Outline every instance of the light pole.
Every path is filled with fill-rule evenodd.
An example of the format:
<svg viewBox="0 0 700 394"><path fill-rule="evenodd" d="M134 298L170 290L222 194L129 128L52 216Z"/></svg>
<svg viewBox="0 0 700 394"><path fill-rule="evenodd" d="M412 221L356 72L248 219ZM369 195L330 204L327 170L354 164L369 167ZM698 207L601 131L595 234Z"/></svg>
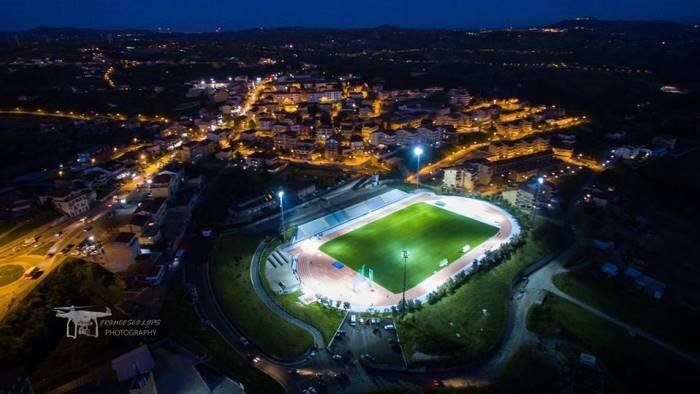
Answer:
<svg viewBox="0 0 700 394"><path fill-rule="evenodd" d="M413 152L416 157L417 162L416 179L417 190L420 186L420 181L419 176L420 178L420 158L423 152L423 150L420 146L416 146L413 151Z"/></svg>
<svg viewBox="0 0 700 394"><path fill-rule="evenodd" d="M402 302L401 315L401 319L403 319L405 315L405 311L407 306L406 301L406 293L407 281L406 283L407 275L407 260L409 256L408 251L404 249L401 253L404 261L403 280L403 289Z"/></svg>
<svg viewBox="0 0 700 394"><path fill-rule="evenodd" d="M534 219L538 200L541 189L544 182L544 178L543 177L539 177L537 178L537 182L536 189L533 204L531 212L531 222L535 223L534 222Z"/></svg>
<svg viewBox="0 0 700 394"><path fill-rule="evenodd" d="M279 201L281 212L281 232L282 240L284 243L285 237L285 225L284 210L283 199L284 195L284 191L279 190L281 191L278 192Z"/></svg>

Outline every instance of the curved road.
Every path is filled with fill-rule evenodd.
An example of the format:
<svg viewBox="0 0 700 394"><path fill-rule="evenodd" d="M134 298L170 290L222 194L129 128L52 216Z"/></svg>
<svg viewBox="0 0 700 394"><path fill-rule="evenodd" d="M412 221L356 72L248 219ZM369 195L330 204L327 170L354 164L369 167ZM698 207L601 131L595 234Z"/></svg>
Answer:
<svg viewBox="0 0 700 394"><path fill-rule="evenodd" d="M261 362L251 364L272 377L288 392L298 392L297 387L289 375L286 367L273 360L253 345L244 346L239 339L243 336L239 330L231 321L221 307L210 281L208 250L211 250L209 242L200 238L192 239L192 248L189 254L191 271L189 280L193 280L197 290L195 301L198 310L207 323L224 338L231 348L244 357L249 353L257 354L261 359Z"/></svg>
<svg viewBox="0 0 700 394"><path fill-rule="evenodd" d="M315 349L325 349L325 341L321 332L315 327L302 320L295 317L279 306L269 295L263 284L259 274L260 257L268 245L268 241L263 241L258 246L253 256L250 269L251 281L257 295L269 309L284 319L294 324L308 332L313 337Z"/></svg>

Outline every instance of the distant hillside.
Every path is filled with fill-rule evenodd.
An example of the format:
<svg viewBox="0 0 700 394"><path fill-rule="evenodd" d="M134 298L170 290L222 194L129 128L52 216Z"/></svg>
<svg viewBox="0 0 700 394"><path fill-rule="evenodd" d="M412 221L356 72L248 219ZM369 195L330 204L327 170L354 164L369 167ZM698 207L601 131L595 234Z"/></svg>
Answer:
<svg viewBox="0 0 700 394"><path fill-rule="evenodd" d="M58 27L39 27L27 30L0 32L0 39L5 40L13 40L18 39L22 41L54 41L58 40L63 41L96 41L103 40L110 34L114 35L121 33L146 34L152 34L153 32L146 30L127 29L123 30L91 29L85 28Z"/></svg>
<svg viewBox="0 0 700 394"><path fill-rule="evenodd" d="M689 33L699 33L700 29L693 25L667 21L610 21L587 17L582 17L558 22L545 27L573 30L579 30L606 33L613 33L646 36L670 36L685 35Z"/></svg>
<svg viewBox="0 0 700 394"><path fill-rule="evenodd" d="M318 34L329 35L349 33L358 38L375 38L397 37L416 32L427 35L441 35L463 31L468 31L468 29L419 29L383 25L371 28L349 29L295 27L258 28L217 32L188 33L176 32L161 32L148 30L130 29L115 30L61 27L39 27L27 30L0 32L0 41L13 44L18 40L23 42L30 41L104 41L119 34L156 35L167 34L176 39L210 39L215 37L219 39L254 40L263 38L268 39L272 36L309 39ZM697 25L666 21L609 21L588 17L584 17L557 22L543 27L565 29L573 31L608 34L622 34L643 37L676 37L700 34L700 29ZM500 29L491 29L492 32Z"/></svg>

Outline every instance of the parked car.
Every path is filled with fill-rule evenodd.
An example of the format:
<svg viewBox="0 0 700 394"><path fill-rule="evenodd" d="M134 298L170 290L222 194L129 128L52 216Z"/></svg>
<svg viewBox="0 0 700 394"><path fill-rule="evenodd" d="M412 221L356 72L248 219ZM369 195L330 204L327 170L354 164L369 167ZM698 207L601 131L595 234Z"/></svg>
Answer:
<svg viewBox="0 0 700 394"><path fill-rule="evenodd" d="M38 267L37 266L33 266L25 270L24 274L24 278L28 280L34 279L38 275L40 271Z"/></svg>

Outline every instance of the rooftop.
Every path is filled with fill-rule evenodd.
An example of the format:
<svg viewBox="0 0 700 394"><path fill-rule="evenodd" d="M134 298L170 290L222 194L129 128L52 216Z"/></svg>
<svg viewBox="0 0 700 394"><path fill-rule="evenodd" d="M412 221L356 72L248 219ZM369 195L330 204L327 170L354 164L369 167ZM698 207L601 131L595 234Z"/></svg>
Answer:
<svg viewBox="0 0 700 394"><path fill-rule="evenodd" d="M135 237L135 234L134 234L130 232L119 232L116 236L114 240L114 242L119 243L128 243L132 241Z"/></svg>

